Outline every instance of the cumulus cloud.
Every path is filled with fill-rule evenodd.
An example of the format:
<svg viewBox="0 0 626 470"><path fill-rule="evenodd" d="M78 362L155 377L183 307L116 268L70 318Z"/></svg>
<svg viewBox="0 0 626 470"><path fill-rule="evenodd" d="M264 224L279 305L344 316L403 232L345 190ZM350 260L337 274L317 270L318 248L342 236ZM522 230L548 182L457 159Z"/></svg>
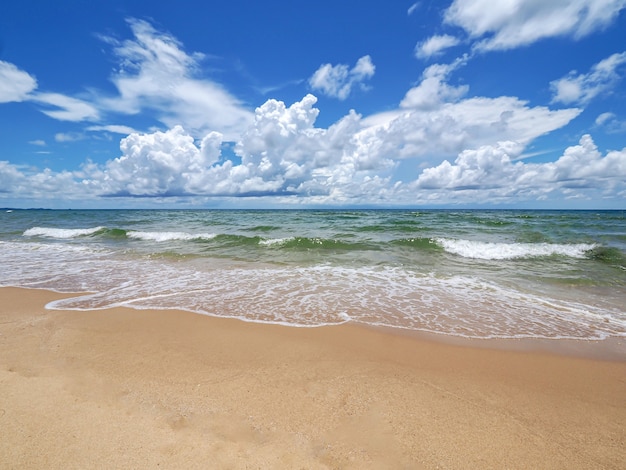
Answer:
<svg viewBox="0 0 626 470"><path fill-rule="evenodd" d="M28 179L17 166L7 161L0 161L0 194L5 193L9 193L19 195L21 191L19 190L27 185L23 184Z"/></svg>
<svg viewBox="0 0 626 470"><path fill-rule="evenodd" d="M29 98L29 94L37 88L37 81L28 73L19 69L13 64L4 61L0 61L0 103L15 102L23 101Z"/></svg>
<svg viewBox="0 0 626 470"><path fill-rule="evenodd" d="M541 163L526 163L514 160L521 154L523 146L516 142L501 142L494 146L483 146L475 150L466 150L460 153L453 164L446 160L437 166L425 169L414 182L409 185L410 190L419 192L428 191L428 198L452 201L458 196L468 198L468 191L473 193L474 201L502 198L524 197L536 199L546 198L550 193L558 193L567 197L583 197L598 190L612 196L626 188L626 147L620 151L611 151L602 156L590 135L583 135L578 145L567 148L561 157L555 162Z"/></svg>
<svg viewBox="0 0 626 470"><path fill-rule="evenodd" d="M421 82L407 92L398 110L375 114L362 120L363 129L360 136L368 135L374 151L397 158L408 158L431 155L452 156L468 148L475 148L498 141L513 140L524 143L562 127L580 114L581 110L576 108L553 110L542 106L530 107L527 102L514 97L500 97L494 98L480 97L464 98L469 89L466 85L456 86L448 84L448 76L467 61L465 56L450 64L434 64L424 71Z"/></svg>
<svg viewBox="0 0 626 470"><path fill-rule="evenodd" d="M331 198L336 202L367 194L375 201L388 183L389 173L395 163L375 152L365 136L360 136L360 116L352 112L328 128L317 128L314 124L320 110L315 108L316 98L309 94L300 101L287 106L282 101L270 100L256 109L254 122L242 136L235 148L236 155L242 159L240 164L222 156L223 134L211 132L198 142L179 125L167 131L148 134L132 134L121 140L120 148L123 155L100 166L92 164L84 169L85 186L104 196L149 197L198 196L228 196L297 195L309 198Z"/></svg>
<svg viewBox="0 0 626 470"><path fill-rule="evenodd" d="M466 94L469 89L466 85L457 87L449 85L446 81L451 73L466 62L466 57L462 57L451 64L435 64L430 66L423 72L421 82L416 86L410 89L406 94L400 105L401 107L427 110L435 108L446 102L454 102Z"/></svg>
<svg viewBox="0 0 626 470"><path fill-rule="evenodd" d="M416 56L421 59L429 58L441 54L444 50L455 46L459 44L460 40L453 36L445 34L447 35L435 35L424 41L417 44L415 50Z"/></svg>
<svg viewBox="0 0 626 470"><path fill-rule="evenodd" d="M578 110L551 111L546 108L529 108L525 103L514 98L476 98L445 104L434 110L406 109L389 121L375 125L352 111L327 129L314 126L320 110L315 107L317 99L312 95L308 95L288 107L283 101L269 100L256 109L253 123L241 137L234 149L242 163L235 163L221 155L222 135L213 131L198 142L181 127L177 126L168 131L149 134L132 134L121 141L122 156L108 162L101 170L101 174L89 183L93 188L100 184L101 194L121 196L172 196L193 195L204 196L295 195L338 203L367 197L370 202L392 197L396 190L391 176L399 160L429 154L448 155L472 145L495 141L499 138L517 138L520 151L524 143L567 122ZM507 155L514 153L509 145Z"/></svg>
<svg viewBox="0 0 626 470"><path fill-rule="evenodd" d="M553 110L541 106L529 107L527 102L511 97L488 98L476 97L453 103L446 103L432 110L409 109L402 111L376 115L363 119L363 124L371 126L362 132L376 136L374 140L381 142L381 148L387 153L399 159L437 155L441 157L453 155L467 148L473 148L504 139L514 139L520 142L527 143L540 136L562 127L569 122L581 112L577 109Z"/></svg>
<svg viewBox="0 0 626 470"><path fill-rule="evenodd" d="M49 200L51 194L62 194L64 199L79 199L87 197L91 199L93 195L86 192L85 187L78 179L75 173L67 171L55 172L49 169L45 169L41 171L36 171L0 160L0 196L17 198L21 200L36 199Z"/></svg>
<svg viewBox="0 0 626 470"><path fill-rule="evenodd" d="M354 132L359 116L350 115L333 128L317 130L318 138L307 143L331 154L312 161L295 154L284 160L270 154L277 144L270 138L238 165L220 156L221 134L208 134L198 145L180 126L168 131L142 135L132 135L122 141L121 148L123 155L102 165L88 162L75 172L54 172L48 169L38 172L27 172L15 165L0 161L0 188L10 188L10 196L34 198L62 192L65 199L84 200L98 193L104 196L145 197L206 196L254 196L273 195L285 202L324 203L446 204L471 201L477 204L544 200L550 198L620 198L626 193L626 148L601 153L589 135L583 135L578 145L568 147L557 161L544 163L527 163L519 158L525 146L519 142L507 141L462 151L453 162L447 161L424 169L415 181L405 183L395 180L380 167L375 169L359 168L354 160L361 150ZM303 131L312 129L306 122L309 103L299 102L278 111L272 132L268 131L267 138L276 130L285 129L291 139L306 142ZM274 103L259 112L264 113L278 106ZM300 119L305 119L295 128L289 125ZM297 195L298 199L288 199L292 195Z"/></svg>
<svg viewBox="0 0 626 470"><path fill-rule="evenodd" d="M622 79L622 73L620 73L626 63L626 52L614 54L594 65L588 73L584 74L578 74L574 71L569 73L566 77L554 81L550 83L553 94L552 102L567 104L579 104L584 105L588 103L597 96L606 92L610 92L615 85Z"/></svg>
<svg viewBox="0 0 626 470"><path fill-rule="evenodd" d="M105 192L109 195L164 196L188 195L188 186L195 176L203 172L214 162L213 153L207 149L200 149L195 145L194 140L181 126L176 126L169 131L149 134L132 134L121 140L120 147L123 156L107 162L104 172ZM215 142L219 148L221 137L217 137Z"/></svg>
<svg viewBox="0 0 626 470"><path fill-rule="evenodd" d="M135 114L145 109L156 111L158 119L169 127L181 125L199 135L203 134L211 130L219 131L232 141L251 123L252 114L242 103L217 82L195 76L205 55L198 53L186 53L177 39L169 34L158 31L146 21L134 19L128 19L134 38L123 41L119 41L110 37L102 37L105 41L114 46L114 52L119 61L119 68L111 78L120 95L101 99L101 106L109 110L127 114Z"/></svg>
<svg viewBox="0 0 626 470"><path fill-rule="evenodd" d="M505 50L528 45L545 38L564 36L568 36L578 39L605 28L612 23L626 5L626 0L553 0L549 1L517 0L503 0L496 2L489 0L455 0L445 13L444 18L447 23L463 28L475 42L475 48L479 50Z"/></svg>
<svg viewBox="0 0 626 470"><path fill-rule="evenodd" d="M375 67L371 60L371 56L367 55L360 58L351 70L348 65L342 64L335 65L327 64L321 65L309 80L309 83L313 90L317 90L328 96L344 100L350 95L354 86L359 86L364 87L364 81L371 78L375 72Z"/></svg>

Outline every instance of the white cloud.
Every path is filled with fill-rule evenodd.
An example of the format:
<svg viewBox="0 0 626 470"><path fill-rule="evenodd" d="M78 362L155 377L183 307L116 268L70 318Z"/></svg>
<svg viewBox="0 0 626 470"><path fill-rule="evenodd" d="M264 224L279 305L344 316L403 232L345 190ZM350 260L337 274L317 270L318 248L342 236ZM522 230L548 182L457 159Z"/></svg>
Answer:
<svg viewBox="0 0 626 470"><path fill-rule="evenodd" d="M120 62L119 69L111 78L118 90L119 96L103 98L100 103L104 108L121 113L136 114L145 109L156 111L158 119L170 128L179 124L199 135L214 130L221 132L227 139L234 140L251 123L252 115L239 100L226 91L223 86L213 81L196 77L196 72L204 55L197 53L187 54L178 40L171 35L157 31L146 21L131 19L128 22L135 38L120 42L109 37L102 38L114 46L114 51Z"/></svg>
<svg viewBox="0 0 626 470"><path fill-rule="evenodd" d="M36 139L38 140L29 141L29 144L44 147L42 146L46 146L46 142L45 141L41 139Z"/></svg>
<svg viewBox="0 0 626 470"><path fill-rule="evenodd" d="M74 132L72 133L59 133L55 134L55 141L58 142L72 142L82 140L85 138L85 135L81 133Z"/></svg>
<svg viewBox="0 0 626 470"><path fill-rule="evenodd" d="M595 97L606 92L610 92L622 77L619 70L626 62L626 52L614 54L594 65L587 74L576 74L576 72L571 72L565 77L550 83L553 95L552 102L567 104L587 104Z"/></svg>
<svg viewBox="0 0 626 470"><path fill-rule="evenodd" d="M11 197L23 201L31 199L50 200L51 194L62 195L64 199L76 199L93 198L92 194L86 193L84 185L76 180L76 174L68 171L57 172L47 169L37 172L31 169L21 167L5 161L0 161L0 197Z"/></svg>
<svg viewBox="0 0 626 470"><path fill-rule="evenodd" d="M409 16L411 15L419 8L420 4L421 3L417 2L415 3L414 3L408 8L407 13Z"/></svg>
<svg viewBox="0 0 626 470"><path fill-rule="evenodd" d="M597 117L595 121L595 125L604 129L606 133L613 134L626 133L626 120L619 119L615 113L606 112L601 114Z"/></svg>
<svg viewBox="0 0 626 470"><path fill-rule="evenodd" d="M360 133L369 135L372 147L393 158L408 158L431 155L452 156L468 148L475 148L498 141L513 140L524 143L562 127L581 113L580 109L551 110L543 106L529 107L527 102L514 97L502 97L492 98L480 97L464 98L468 90L468 86L452 86L447 83L448 75L466 62L463 57L450 64L435 64L425 70L420 83L408 91L397 110L373 115L361 120L365 129Z"/></svg>
<svg viewBox="0 0 626 470"><path fill-rule="evenodd" d="M626 191L626 148L601 155L590 136L582 136L579 145L569 147L556 162L528 163L519 159L525 143L508 141L461 151L453 162L446 161L424 169L414 182L402 183L391 177L399 156L393 157L398 135L393 127L365 128L361 117L352 112L327 129L314 127L318 111L314 108L315 98L310 95L288 107L281 102L270 100L256 110L255 122L237 146L236 152L241 158L239 165L221 156L222 134L208 133L198 144L180 125L168 131L149 134L131 134L120 142L121 156L102 165L88 162L79 171L57 173L47 169L36 173L28 172L6 162L0 162L0 186L13 197L38 197L60 193L68 200L87 200L99 196L137 197L216 196L272 196L283 202L318 204L332 203L443 204L471 201L475 204L540 200L549 197L598 197L615 198ZM536 113L531 107L525 112Z"/></svg>
<svg viewBox="0 0 626 470"><path fill-rule="evenodd" d="M495 2L491 0L455 0L445 13L445 22L463 28L475 42L475 47L480 50L504 50L531 44L545 38L563 36L570 36L577 39L606 28L626 5L626 0L557 0L545 1L523 0L502 0Z"/></svg>
<svg viewBox="0 0 626 470"><path fill-rule="evenodd" d="M444 50L457 45L460 43L459 39L453 36L447 35L435 35L424 41L417 44L415 50L417 58L429 58L441 54Z"/></svg>
<svg viewBox="0 0 626 470"><path fill-rule="evenodd" d="M212 153L207 150L201 151L194 143L194 139L179 125L168 131L149 134L132 134L121 140L120 149L123 155L107 163L104 172L104 192L115 195L157 196L189 194L188 186L196 175L206 171L213 161L208 157ZM222 138L216 138L215 142L219 148Z"/></svg>
<svg viewBox="0 0 626 470"><path fill-rule="evenodd" d="M99 132L108 132L118 134L128 135L133 133L137 133L138 131L128 126L124 125L96 125L87 127L86 131Z"/></svg>
<svg viewBox="0 0 626 470"><path fill-rule="evenodd" d="M69 121L97 120L99 116L97 108L93 105L84 101L61 94L56 93L34 92L37 88L37 81L28 73L19 69L11 63L0 61L0 103L16 101L31 101L57 109L42 109L43 113L55 119Z"/></svg>
<svg viewBox="0 0 626 470"><path fill-rule="evenodd" d="M528 163L518 159L524 147L521 143L507 141L461 152L453 162L446 161L426 169L412 182L402 183L384 175L382 166L370 171L357 168L355 161L361 150L354 132L359 117L352 115L329 129L317 129L317 138L309 141L304 137L312 128L306 124L306 116L297 117L299 110L306 110L311 103L301 102L278 110L274 124L285 123L292 139L330 153L311 162L294 153L285 159L269 155L274 148L269 140L262 148L262 156L249 156L240 165L228 160L220 161L219 150L222 140L219 134L209 134L199 148L180 126L169 131L143 135L131 135L120 144L124 155L102 166L88 162L78 171L57 173L48 169L38 172L27 171L7 162L0 162L0 189L0 197L43 198L60 192L66 200L89 200L96 194L108 196L144 197L273 195L284 202L318 204L330 203L447 204L471 201L475 204L486 204L571 198L582 199L619 199L626 191L626 148L601 154L589 135L582 136L578 145L569 147L557 161L544 163ZM288 125L301 118L305 118L297 128ZM276 106L269 106L260 112L276 111Z"/></svg>
<svg viewBox="0 0 626 470"><path fill-rule="evenodd" d="M255 120L236 145L235 152L241 159L240 165L221 157L222 134L210 133L198 144L180 125L168 131L145 135L133 134L121 141L122 156L107 163L100 177L90 184L95 187L100 184L102 193L112 195L149 196L202 195L206 196L269 195L295 195L335 202L367 198L370 202L392 197L396 190L390 177L399 159L431 155L452 155L466 148L513 137L520 141L519 148L537 136L562 126L577 114L578 110L553 111L539 107L531 108L515 98L474 98L452 103L445 103L433 110L405 109L393 115L393 119L375 125L352 112L328 128L314 127L319 111L315 107L316 97L309 95L288 107L281 101L269 100L255 111Z"/></svg>
<svg viewBox="0 0 626 470"><path fill-rule="evenodd" d="M453 103L446 103L437 108L429 110L412 109L376 115L363 119L362 124L370 127L362 132L372 135L373 139L380 142L381 152L399 159L430 156L446 157L457 154L465 149L477 147L502 140L515 140L525 143L564 126L580 113L578 109L552 110L545 107L529 107L526 102L513 97L485 98L477 97Z"/></svg>
<svg viewBox="0 0 626 470"><path fill-rule="evenodd" d="M473 189L499 187L504 180L510 180L511 175L520 164L511 164L511 158L520 155L523 148L519 143L509 141L500 143L496 146L483 146L476 150L464 150L457 158L452 165L446 160L436 167L428 168L423 171L415 182L416 187L422 189Z"/></svg>
<svg viewBox="0 0 626 470"><path fill-rule="evenodd" d="M39 103L57 108L52 110L44 109L41 111L50 117L59 120L77 122L87 120L94 121L99 119L99 112L94 106L84 101L64 95L56 93L38 93L32 96L31 100L35 101Z"/></svg>
<svg viewBox="0 0 626 470"><path fill-rule="evenodd" d="M466 150L460 153L453 164L446 160L437 166L425 169L414 182L407 186L409 190L419 193L427 192L430 199L449 202L462 198L471 197L474 202L507 199L543 199L553 192L559 196L584 198L599 192L604 196L611 197L626 189L626 147L620 151L610 151L603 157L588 134L580 139L579 145L569 147L557 161L545 163L525 163L521 161L514 161L521 153L523 146L515 142L502 142L494 146L484 146L474 150Z"/></svg>
<svg viewBox="0 0 626 470"><path fill-rule="evenodd" d="M433 109L446 102L452 102L456 101L466 94L469 89L467 85L455 87L446 83L449 74L461 66L465 64L467 58L463 57L450 64L435 64L428 67L422 74L422 81L416 86L410 89L406 94L400 105L403 108L410 108L426 110Z"/></svg>
<svg viewBox="0 0 626 470"><path fill-rule="evenodd" d="M16 166L7 161L0 161L0 197L3 193L20 194L20 188L25 186L24 183L27 179L20 169Z"/></svg>
<svg viewBox="0 0 626 470"><path fill-rule="evenodd" d="M15 102L23 101L28 99L31 92L37 88L37 81L29 74L19 69L13 64L4 61L0 61L0 103Z"/></svg>
<svg viewBox="0 0 626 470"><path fill-rule="evenodd" d="M616 115L610 112L606 112L601 114L596 118L595 123L597 126L601 126L614 119L615 119Z"/></svg>
<svg viewBox="0 0 626 470"><path fill-rule="evenodd" d="M198 143L179 125L168 131L149 134L132 134L121 141L122 156L108 162L104 166L90 165L84 169L85 185L101 195L139 197L196 196L296 195L321 199L346 200L369 193L373 202L377 199L379 191L387 191L388 173L394 166L393 162L372 151L371 146L358 135L361 117L352 112L327 129L314 127L319 112L315 107L316 97L309 95L288 107L282 102L270 99L256 110L254 123L241 138L235 149L242 163L235 164L221 155L222 135L214 132L208 134Z"/></svg>
<svg viewBox="0 0 626 470"><path fill-rule="evenodd" d="M360 58L351 70L348 65L342 64L337 65L325 64L318 69L308 81L313 90L317 90L328 96L344 100L349 96L354 86L359 85L364 88L363 82L373 76L375 72L375 67L371 60L370 56L367 55Z"/></svg>

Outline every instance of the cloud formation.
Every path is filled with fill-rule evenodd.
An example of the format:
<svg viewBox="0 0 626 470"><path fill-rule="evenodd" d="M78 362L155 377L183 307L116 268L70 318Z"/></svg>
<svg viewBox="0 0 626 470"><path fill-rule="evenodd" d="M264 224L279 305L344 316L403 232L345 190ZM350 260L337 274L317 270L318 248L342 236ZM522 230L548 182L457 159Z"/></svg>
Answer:
<svg viewBox="0 0 626 470"><path fill-rule="evenodd" d="M233 141L252 121L252 113L236 98L217 82L195 76L205 55L198 53L187 54L183 49L182 45L175 37L157 30L146 21L129 18L128 22L133 34L133 39L119 41L110 37L101 38L114 47L114 53L120 64L119 69L111 78L120 95L101 99L100 105L108 110L126 114L135 114L145 109L155 111L158 119L168 127L181 125L199 135L203 134L211 130L219 131Z"/></svg>
<svg viewBox="0 0 626 470"><path fill-rule="evenodd" d="M0 188L10 188L13 196L42 197L61 191L66 200L90 198L96 193L109 197L244 196L273 196L284 203L303 204L452 204L470 199L475 203L499 203L570 198L623 198L626 194L626 148L601 154L590 136L585 134L577 145L569 147L557 161L544 163L527 163L519 158L525 146L517 142L506 141L461 152L452 163L447 160L439 164L424 168L415 180L403 183L383 173L393 162L380 161L377 168L357 164L361 149L358 134L354 132L359 116L351 115L328 129L318 129L312 134L310 98L284 108L278 103L270 103L258 111L260 120L273 119L272 128L255 136L265 141L245 144L250 153L254 145L259 145L254 153L245 154L239 164L220 156L221 134L210 133L198 144L180 127L151 134L134 134L123 140L120 147L123 155L102 165L88 162L78 171L26 173L16 165L0 161ZM282 132L285 140L318 149L317 158L310 160L294 146L272 140ZM281 146L286 147L280 152L273 153ZM278 110L274 117L266 114Z"/></svg>
<svg viewBox="0 0 626 470"><path fill-rule="evenodd" d="M584 74L578 74L574 71L570 72L566 77L554 81L550 84L553 95L552 102L565 104L586 105L597 96L611 90L622 78L626 62L626 52L614 54L594 65L588 73Z"/></svg>
<svg viewBox="0 0 626 470"><path fill-rule="evenodd" d="M342 64L335 65L327 64L322 65L318 69L309 79L309 84L313 90L319 91L325 95L343 100L349 96L355 86L365 87L364 82L375 74L375 67L369 54L360 58L351 70L348 65Z"/></svg>
<svg viewBox="0 0 626 470"><path fill-rule="evenodd" d="M169 128L180 125L197 135L203 135L212 130L219 131L231 140L236 140L252 121L253 113L242 103L217 82L197 77L201 62L206 57L202 54L185 52L180 42L172 36L158 31L145 21L131 18L127 20L134 38L122 41L102 35L102 40L113 46L113 52L118 61L118 68L110 78L119 94L106 96L96 90L84 93L85 97L78 98L63 94L38 90L37 81L29 74L11 63L0 61L0 102L29 101L39 104L41 112L53 119L71 122L90 122L100 124L91 126L90 131L118 132L122 128L102 122L112 114L123 115L134 115L147 110L153 112L155 118ZM353 69L355 78L368 73L368 62L363 60Z"/></svg>
<svg viewBox="0 0 626 470"><path fill-rule="evenodd" d="M364 128L360 137L369 136L372 151L402 159L433 155L447 157L455 155L467 148L474 148L500 141L513 140L525 144L540 136L562 127L580 114L581 110L576 108L553 110L541 106L529 107L527 102L514 97L502 97L490 98L477 96L465 98L470 88L465 85L454 86L449 83L450 74L465 64L467 57L461 57L451 64L434 64L424 70L420 83L408 90L400 105L399 109L366 117L361 121Z"/></svg>
<svg viewBox="0 0 626 470"><path fill-rule="evenodd" d="M443 35L435 35L424 41L418 43L415 48L416 58L425 59L441 54L444 50L460 44L460 40L453 36L445 34Z"/></svg>
<svg viewBox="0 0 626 470"><path fill-rule="evenodd" d="M30 93L37 88L37 81L32 76L16 67L15 65L4 61L0 61L0 103L17 102L27 100Z"/></svg>
<svg viewBox="0 0 626 470"><path fill-rule="evenodd" d="M455 0L445 12L444 17L446 23L463 28L473 42L475 49L483 51L498 50L505 50L528 45L545 38L566 36L578 39L607 27L626 6L626 0L557 0L545 1L519 0L502 0L495 2L488 0Z"/></svg>
<svg viewBox="0 0 626 470"><path fill-rule="evenodd" d="M42 112L52 118L63 121L79 122L82 121L97 121L100 117L99 111L92 105L84 101L64 95L56 93L36 93L29 99L44 105ZM51 107L54 109L47 109Z"/></svg>
<svg viewBox="0 0 626 470"><path fill-rule="evenodd" d="M62 192L66 199L101 197L151 198L273 196L284 203L327 204L434 204L453 203L471 195L474 201L504 201L510 198L537 200L553 194L583 196L596 188L606 188L607 196L623 193L626 179L626 149L602 156L589 136L583 136L579 145L569 148L557 162L534 164L518 160L527 142L540 133L569 119L567 112L528 107L514 98L472 98L451 103L431 112L408 109L384 125L373 125L353 111L328 128L315 127L318 114L315 96L308 95L289 106L278 100L269 100L256 110L253 123L241 137L234 149L237 159L227 158L222 153L223 135L212 131L197 141L182 126L147 134L133 133L120 141L121 156L101 165L87 161L79 171L58 173L48 170L36 173L26 173L7 162L0 164L0 181L15 197L25 193L34 196ZM433 151L450 153L455 148L463 148L453 162L446 161L425 167L415 181L403 183L393 175L400 160ZM466 150L472 142L494 141L496 136L517 135L518 141L504 140L496 145L476 145L474 150ZM500 122L506 109L510 123L499 127L492 121ZM428 129L428 120L439 121L435 129Z"/></svg>
<svg viewBox="0 0 626 470"><path fill-rule="evenodd" d="M437 166L425 169L409 187L418 194L426 189L428 199L432 201L439 199L446 201L465 198L471 193L475 201L499 201L512 198L541 200L547 198L552 194L558 197L573 198L585 198L598 192L605 197L625 196L626 190L626 147L620 151L611 151L602 157L590 135L583 135L578 145L567 148L561 157L555 162L539 163L526 163L514 160L521 155L523 147L515 142L501 142L494 146L484 146L474 150L466 150L460 153L453 164L446 160Z"/></svg>
<svg viewBox="0 0 626 470"><path fill-rule="evenodd" d="M38 90L35 78L11 64L0 61L0 81L0 100L37 102L42 112L56 120L88 123L80 132L58 132L55 137L57 143L86 139L91 131L122 134L119 156L103 163L85 162L78 171L39 171L0 162L0 190L13 197L44 197L51 192L73 200L120 197L127 198L204 198L273 196L275 201L298 204L447 204L470 200L475 203L546 199L552 197L625 197L626 149L601 154L589 134L582 137L578 145L568 148L557 161L548 163L525 163L522 152L534 139L567 125L583 111L578 107L555 109L535 105L514 96L470 96L470 86L454 80L455 73L466 65L471 56L465 55L448 64L430 64L394 109L364 117L352 110L328 127L317 127L317 98L310 94L290 105L271 98L252 112L218 83L200 76L199 71L206 55L186 52L179 40L141 20L129 19L133 38L122 41L108 37L101 38L113 47L119 66L110 78L118 93L106 96L95 90L78 98ZM463 26L476 46L484 51L517 47L551 35L587 34L611 20L591 8L579 12L577 26L544 31L543 36L526 32L504 44L499 36L511 28L538 28L555 10L552 5L510 0L475 11L482 1L456 0L445 15L448 22L462 18L471 26ZM610 92L621 77L626 57L626 51L598 62L588 73L573 72L551 83L554 103L583 107L600 94ZM309 80L310 87L326 95L345 100L377 71L369 55L361 57L354 66L323 64ZM143 134L128 126L108 123L112 116L127 116L149 111L164 127ZM438 35L416 45L416 56L430 59L461 42L453 36ZM619 129L617 115L606 112L597 117L596 126L607 131ZM422 169L418 176L402 174L404 168ZM609 2L614 10L625 2ZM573 1L572 7L589 2Z"/></svg>

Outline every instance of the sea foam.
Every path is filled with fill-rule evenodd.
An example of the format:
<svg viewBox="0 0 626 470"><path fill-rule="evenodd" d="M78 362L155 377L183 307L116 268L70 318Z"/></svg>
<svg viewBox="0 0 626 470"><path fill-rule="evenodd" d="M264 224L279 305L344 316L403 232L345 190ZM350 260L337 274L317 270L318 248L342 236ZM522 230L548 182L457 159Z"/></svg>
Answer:
<svg viewBox="0 0 626 470"><path fill-rule="evenodd" d="M35 227L26 230L23 234L24 236L35 237L35 236L51 238L65 239L91 235L105 229L101 226L96 227L81 229L65 229L57 228Z"/></svg>
<svg viewBox="0 0 626 470"><path fill-rule="evenodd" d="M594 244L561 244L539 243L504 243L476 241L460 239L436 238L434 241L448 252L460 256L467 258L491 260L500 260L524 258L544 257L555 255L565 256L575 258L585 258L587 253L598 246Z"/></svg>
<svg viewBox="0 0 626 470"><path fill-rule="evenodd" d="M134 231L127 232L127 237L141 240L162 242L180 240L197 240L202 239L209 240L216 237L216 234L210 233L205 233L195 234L183 232L156 232Z"/></svg>

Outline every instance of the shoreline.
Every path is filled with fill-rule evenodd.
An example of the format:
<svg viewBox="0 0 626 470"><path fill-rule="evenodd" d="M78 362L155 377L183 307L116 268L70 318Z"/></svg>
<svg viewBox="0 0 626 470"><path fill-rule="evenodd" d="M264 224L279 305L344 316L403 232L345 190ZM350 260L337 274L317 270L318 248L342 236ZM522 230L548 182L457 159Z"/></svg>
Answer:
<svg viewBox="0 0 626 470"><path fill-rule="evenodd" d="M0 463L7 468L100 468L113 467L260 468L619 468L626 459L626 362L623 355L608 355L601 345L590 344L584 358L574 350L547 351L540 345L477 344L475 340L457 344L423 335L351 324L313 328L294 328L206 316L182 311L136 310L125 308L83 312L44 309L48 301L72 296L48 291L0 287L0 391L4 402L0 407L0 424L4 429L0 452Z"/></svg>
<svg viewBox="0 0 626 470"><path fill-rule="evenodd" d="M182 312L208 318L255 324L263 326L280 327L291 329L321 329L342 327L347 326L375 331L390 335L406 336L418 340L473 348L495 350L504 350L524 352L538 352L606 361L626 361L626 337L612 336L601 340L595 339L551 338L470 338L457 335L389 326L373 325L356 321L331 325L307 326L250 320L234 316L222 316L200 313L187 310L164 308L144 308L122 307L131 310L154 310L173 313ZM70 298L88 294L88 292L60 292L44 288L37 288L9 287L14 289L37 290L53 293L61 298ZM93 310L70 310L85 313ZM51 312L64 310L50 309Z"/></svg>

